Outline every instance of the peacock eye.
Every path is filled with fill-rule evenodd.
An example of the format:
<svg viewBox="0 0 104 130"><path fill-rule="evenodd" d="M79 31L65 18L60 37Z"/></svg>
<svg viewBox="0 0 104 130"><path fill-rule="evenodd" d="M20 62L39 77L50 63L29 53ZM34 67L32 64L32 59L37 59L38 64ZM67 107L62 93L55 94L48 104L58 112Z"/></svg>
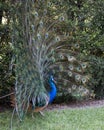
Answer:
<svg viewBox="0 0 104 130"><path fill-rule="evenodd" d="M82 63L81 65L84 70L86 67L86 63Z"/></svg>
<svg viewBox="0 0 104 130"><path fill-rule="evenodd" d="M72 72L68 72L68 74L71 78L72 75Z"/></svg>
<svg viewBox="0 0 104 130"><path fill-rule="evenodd" d="M59 42L60 41L60 37L58 36L55 38L56 42Z"/></svg>
<svg viewBox="0 0 104 130"><path fill-rule="evenodd" d="M46 40L49 36L49 33L47 32L45 35Z"/></svg>
<svg viewBox="0 0 104 130"><path fill-rule="evenodd" d="M52 5L51 1L50 3L49 1L47 4L48 7L51 7Z"/></svg>
<svg viewBox="0 0 104 130"><path fill-rule="evenodd" d="M60 55L60 58L63 59L64 59L64 57L61 53Z"/></svg>
<svg viewBox="0 0 104 130"><path fill-rule="evenodd" d="M86 83L86 78L82 78L82 83Z"/></svg>
<svg viewBox="0 0 104 130"><path fill-rule="evenodd" d="M74 69L73 65L69 65L69 69L72 70Z"/></svg>
<svg viewBox="0 0 104 130"><path fill-rule="evenodd" d="M72 89L75 90L77 87L77 85L72 85Z"/></svg>
<svg viewBox="0 0 104 130"><path fill-rule="evenodd" d="M60 20L61 22L65 20L64 16L62 16L59 18L59 22Z"/></svg>
<svg viewBox="0 0 104 130"><path fill-rule="evenodd" d="M40 24L40 27L43 27L43 21L41 20L39 24Z"/></svg>
<svg viewBox="0 0 104 130"><path fill-rule="evenodd" d="M75 78L77 80L81 79L80 78L80 75L76 75Z"/></svg>
<svg viewBox="0 0 104 130"><path fill-rule="evenodd" d="M81 84L79 87L79 91L83 90L83 86Z"/></svg>
<svg viewBox="0 0 104 130"><path fill-rule="evenodd" d="M38 12L36 12L34 13L35 17L38 17Z"/></svg>
<svg viewBox="0 0 104 130"><path fill-rule="evenodd" d="M73 60L73 56L68 56L68 61L72 61Z"/></svg>
<svg viewBox="0 0 104 130"><path fill-rule="evenodd" d="M37 35L39 41L41 39L41 35L39 33Z"/></svg>
<svg viewBox="0 0 104 130"><path fill-rule="evenodd" d="M85 95L89 93L89 90L88 89L84 89L84 93L83 91L84 95Z"/></svg>
<svg viewBox="0 0 104 130"><path fill-rule="evenodd" d="M77 71L81 72L81 68L79 67L77 67Z"/></svg>
<svg viewBox="0 0 104 130"><path fill-rule="evenodd" d="M47 10L45 8L44 10L44 15L48 14L47 13Z"/></svg>
<svg viewBox="0 0 104 130"><path fill-rule="evenodd" d="M78 48L80 47L79 44L75 44L75 47Z"/></svg>

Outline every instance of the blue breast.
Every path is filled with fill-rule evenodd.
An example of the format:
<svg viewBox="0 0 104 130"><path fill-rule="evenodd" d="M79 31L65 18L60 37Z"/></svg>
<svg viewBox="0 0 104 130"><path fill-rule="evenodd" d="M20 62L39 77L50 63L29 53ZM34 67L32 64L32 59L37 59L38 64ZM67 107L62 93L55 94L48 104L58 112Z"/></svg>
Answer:
<svg viewBox="0 0 104 130"><path fill-rule="evenodd" d="M50 79L49 84L51 89L49 93L49 103L52 103L56 96L57 92L56 86L54 82L51 80Z"/></svg>

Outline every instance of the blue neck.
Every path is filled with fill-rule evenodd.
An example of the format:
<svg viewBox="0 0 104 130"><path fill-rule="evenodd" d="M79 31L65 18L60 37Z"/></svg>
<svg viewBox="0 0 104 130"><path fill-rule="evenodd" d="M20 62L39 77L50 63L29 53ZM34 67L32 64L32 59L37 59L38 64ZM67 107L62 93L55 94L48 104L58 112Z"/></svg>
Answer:
<svg viewBox="0 0 104 130"><path fill-rule="evenodd" d="M49 81L49 84L51 89L49 93L49 103L52 103L55 98L55 97L57 93L56 86L54 82L53 81Z"/></svg>

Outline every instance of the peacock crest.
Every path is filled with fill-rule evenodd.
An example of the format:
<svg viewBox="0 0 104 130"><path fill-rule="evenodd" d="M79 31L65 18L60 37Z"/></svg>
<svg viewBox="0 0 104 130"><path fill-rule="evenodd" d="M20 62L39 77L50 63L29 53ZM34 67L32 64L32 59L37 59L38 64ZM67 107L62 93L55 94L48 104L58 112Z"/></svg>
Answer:
<svg viewBox="0 0 104 130"><path fill-rule="evenodd" d="M63 30L63 26L67 25L67 15L64 11L60 10L57 10L58 6L58 2L54 2L47 0L39 0L37 1L33 0L29 0L21 1L23 0L19 0L13 5L16 9L16 12L14 12L13 19L13 26L12 24L13 30L13 35L12 39L13 39L14 56L16 80L15 87L15 91L16 103L15 107L19 117L20 117L20 120L27 111L31 100L35 110L36 103L45 104L48 94L49 94L46 88L46 84L47 84L51 85L49 83L50 74L52 74L57 83L56 82L58 89L65 87L69 93L77 88L81 89L86 83L88 79L88 77L83 74L84 71L87 65L86 64L79 61L75 58L78 53L76 53L79 48L80 44L76 43L75 44L67 42L69 38L69 35L66 28L66 30ZM63 3L59 2L60 6Z"/></svg>

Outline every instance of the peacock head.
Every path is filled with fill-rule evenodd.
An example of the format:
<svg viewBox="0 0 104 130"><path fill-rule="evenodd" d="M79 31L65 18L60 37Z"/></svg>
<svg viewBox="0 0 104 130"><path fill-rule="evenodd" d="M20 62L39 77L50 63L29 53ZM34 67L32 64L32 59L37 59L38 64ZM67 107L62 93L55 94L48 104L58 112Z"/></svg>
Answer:
<svg viewBox="0 0 104 130"><path fill-rule="evenodd" d="M53 76L54 75L51 75L49 81L49 83L54 83L55 85L56 82Z"/></svg>

